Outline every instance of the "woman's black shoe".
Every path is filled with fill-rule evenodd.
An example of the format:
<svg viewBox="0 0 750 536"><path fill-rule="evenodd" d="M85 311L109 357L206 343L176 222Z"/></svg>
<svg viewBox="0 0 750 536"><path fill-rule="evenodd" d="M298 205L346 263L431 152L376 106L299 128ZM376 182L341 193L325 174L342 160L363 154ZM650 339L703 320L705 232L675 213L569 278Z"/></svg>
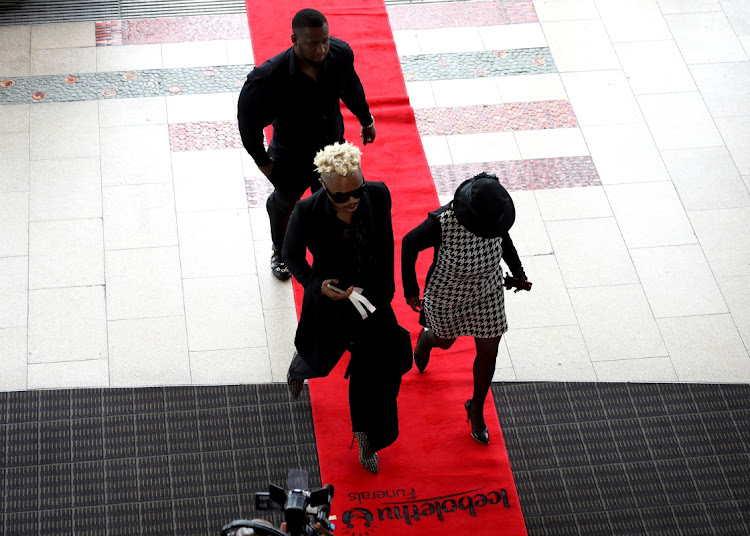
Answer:
<svg viewBox="0 0 750 536"><path fill-rule="evenodd" d="M419 334L413 355L415 364L420 373L423 373L429 363L431 347L428 347L427 352L420 351L426 343L424 337L429 333L429 329L425 327Z"/></svg>
<svg viewBox="0 0 750 536"><path fill-rule="evenodd" d="M471 437L480 443L484 445L489 445L489 436L488 429L485 427L482 431L478 431L474 428L473 421L470 426L472 426ZM472 401L472 399L468 399L465 404L465 408L467 412L467 422L471 422L471 416L470 412Z"/></svg>
<svg viewBox="0 0 750 536"><path fill-rule="evenodd" d="M271 266L273 275L279 280L284 281L290 279L291 275L283 260L282 260L280 248L274 245L272 251L272 255L270 264Z"/></svg>

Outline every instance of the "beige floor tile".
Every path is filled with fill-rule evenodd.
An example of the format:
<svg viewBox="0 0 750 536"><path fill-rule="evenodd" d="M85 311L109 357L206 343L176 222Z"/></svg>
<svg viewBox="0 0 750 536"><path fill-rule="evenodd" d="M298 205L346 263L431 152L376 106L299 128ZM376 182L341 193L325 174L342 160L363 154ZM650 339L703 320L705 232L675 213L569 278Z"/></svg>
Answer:
<svg viewBox="0 0 750 536"><path fill-rule="evenodd" d="M198 352L190 352L190 359L192 382L196 385L215 385L268 383L272 381L271 367L268 349L264 347Z"/></svg>
<svg viewBox="0 0 750 536"><path fill-rule="evenodd" d="M750 275L750 208L744 208L689 212L689 217L704 253L711 269L718 277L739 276Z"/></svg>
<svg viewBox="0 0 750 536"><path fill-rule="evenodd" d="M589 353L593 362L651 357L663 357L668 355L644 292L639 284L571 289L569 293Z"/></svg>
<svg viewBox="0 0 750 536"><path fill-rule="evenodd" d="M733 319L746 346L750 348L750 276L735 276L733 277L718 277L718 283Z"/></svg>
<svg viewBox="0 0 750 536"><path fill-rule="evenodd" d="M90 48L68 48L31 50L31 76L58 75L77 75L83 73L92 73L96 72L96 48L88 47Z"/></svg>
<svg viewBox="0 0 750 536"><path fill-rule="evenodd" d="M642 124L644 119L625 75L619 68L619 61L616 70L603 70L591 72L577 72L563 73L561 77L579 124L583 127L603 125Z"/></svg>
<svg viewBox="0 0 750 536"><path fill-rule="evenodd" d="M737 35L744 36L750 36L750 6L743 0L721 0L721 6L726 14L733 29Z"/></svg>
<svg viewBox="0 0 750 536"><path fill-rule="evenodd" d="M31 44L31 26L27 25L21 25L19 26L0 26L0 40L3 44L3 50L0 56L0 72L2 77L16 77L29 76L31 72L30 50Z"/></svg>
<svg viewBox="0 0 750 536"><path fill-rule="evenodd" d="M435 99L430 81L417 81L413 82L406 82L406 89L410 104L414 109L436 107Z"/></svg>
<svg viewBox="0 0 750 536"><path fill-rule="evenodd" d="M669 14L684 13L692 13L716 11L721 11L722 7L718 0L656 0L661 10L665 15Z"/></svg>
<svg viewBox="0 0 750 536"><path fill-rule="evenodd" d="M422 147L429 166L438 165L449 165L453 163L451 152L449 148L446 136L426 136L421 138Z"/></svg>
<svg viewBox="0 0 750 536"><path fill-rule="evenodd" d="M714 118L725 117L750 116L750 76L750 61L725 63L692 65L690 70L709 111Z"/></svg>
<svg viewBox="0 0 750 536"><path fill-rule="evenodd" d="M608 361L599 361L593 363L598 381L603 382L676 382L678 378L671 361L670 357L655 357L653 358L627 359Z"/></svg>
<svg viewBox="0 0 750 536"><path fill-rule="evenodd" d="M507 103L512 102L526 102L550 100L567 100L568 98L559 73L546 73L548 74L508 76L500 76L494 78L499 90L503 102Z"/></svg>
<svg viewBox="0 0 750 536"><path fill-rule="evenodd" d="M29 285L31 289L99 285L104 285L104 249L102 225L101 219L90 219L86 220L65 220L46 222L31 222L29 233Z"/></svg>
<svg viewBox="0 0 750 536"><path fill-rule="evenodd" d="M736 165L740 173L744 175L750 174L750 146L750 116L743 117L731 117L717 118L716 123Z"/></svg>
<svg viewBox="0 0 750 536"><path fill-rule="evenodd" d="M262 304L264 310L270 309L289 308L294 307L294 298L291 281L279 281L272 273L270 267L270 259L272 244L270 238L265 240L256 240L254 243L255 257L258 268L258 278L260 286Z"/></svg>
<svg viewBox="0 0 750 536"><path fill-rule="evenodd" d="M609 36L613 43L623 42L665 40L672 38L671 34L658 5L656 0L632 0L628 2L618 2L614 0L595 0L598 10Z"/></svg>
<svg viewBox="0 0 750 536"><path fill-rule="evenodd" d="M516 219L510 234L516 249L521 256L540 255L547 255L553 252L551 244L533 191L515 191L510 194L514 202L516 213Z"/></svg>
<svg viewBox="0 0 750 536"><path fill-rule="evenodd" d="M234 110L234 104L231 93L215 93L200 95L179 95L166 99L168 120L170 124L186 122L219 121L232 121L237 119Z"/></svg>
<svg viewBox="0 0 750 536"><path fill-rule="evenodd" d="M713 119L709 113L701 96L698 92L652 95L639 95L638 99L645 118L659 150L688 149L707 147L722 146L724 142L715 125Z"/></svg>
<svg viewBox="0 0 750 536"><path fill-rule="evenodd" d="M32 364L28 366L28 389L59 389L98 388L109 387L110 383L109 372L109 359L96 359L94 360L54 363Z"/></svg>
<svg viewBox="0 0 750 536"><path fill-rule="evenodd" d="M488 133L457 135L450 135L445 137L449 148L453 163L456 164L505 160L520 160L522 157L513 132L497 132L495 133Z"/></svg>
<svg viewBox="0 0 750 536"><path fill-rule="evenodd" d="M256 274L255 258L253 248L253 238L247 209L239 210L182 213L178 214L178 227L182 273L184 278L193 278L223 276L250 275Z"/></svg>
<svg viewBox="0 0 750 536"><path fill-rule="evenodd" d="M646 125L642 123L637 124L582 127L582 131L598 173L603 184L613 184L666 181L670 178L659 151Z"/></svg>
<svg viewBox="0 0 750 536"><path fill-rule="evenodd" d="M100 162L100 158L77 158L70 159L36 160L31 163L30 182L30 221L46 221L70 219L102 218L102 196Z"/></svg>
<svg viewBox="0 0 750 536"><path fill-rule="evenodd" d="M505 292L505 306L509 327L511 331L518 329L577 325L577 321L555 257L551 255L525 257L521 259L528 278L533 284L532 291L512 292Z"/></svg>
<svg viewBox="0 0 750 536"><path fill-rule="evenodd" d="M29 290L28 363L44 363L104 359L108 358L107 347L107 332L104 290L103 286L95 286Z"/></svg>
<svg viewBox="0 0 750 536"><path fill-rule="evenodd" d="M141 98L134 98L107 100L98 100L100 127L120 127L167 124L166 97L143 97Z"/></svg>
<svg viewBox="0 0 750 536"><path fill-rule="evenodd" d="M183 281L188 337L190 351L200 351L257 347L267 345L258 281L256 276L241 276L201 279L187 279Z"/></svg>
<svg viewBox="0 0 750 536"><path fill-rule="evenodd" d="M699 245L683 246L658 248L632 249L630 252L655 318L717 314L729 312L716 281Z"/></svg>
<svg viewBox="0 0 750 536"><path fill-rule="evenodd" d="M619 58L632 89L635 94L684 92L696 91L696 85L676 43L672 39L660 41L647 41L615 44L615 48Z"/></svg>
<svg viewBox="0 0 750 536"><path fill-rule="evenodd" d="M28 256L29 203L29 192L12 192L10 193L0 193L0 257L17 256Z"/></svg>
<svg viewBox="0 0 750 536"><path fill-rule="evenodd" d="M474 27L456 27L452 28L439 28L416 30L416 32L422 54L432 54L466 52L485 50L478 28Z"/></svg>
<svg viewBox="0 0 750 536"><path fill-rule="evenodd" d="M606 29L600 20L573 20L575 21L551 22L543 22L542 27L559 72L590 71L609 69L618 69L620 66Z"/></svg>
<svg viewBox="0 0 750 536"><path fill-rule="evenodd" d="M70 48L85 47L96 47L95 22L75 22L69 23L34 25L31 28L31 50L46 49Z"/></svg>
<svg viewBox="0 0 750 536"><path fill-rule="evenodd" d="M558 129L529 130L513 132L523 160L580 156L588 156L589 152L580 129L576 128L562 128Z"/></svg>
<svg viewBox="0 0 750 536"><path fill-rule="evenodd" d="M590 360L578 326L563 326L532 329L519 329L509 331L505 336L516 377L520 381L594 381L596 378L593 366Z"/></svg>
<svg viewBox="0 0 750 536"><path fill-rule="evenodd" d="M96 48L96 71L101 72L124 71L133 71L155 69L161 69L163 66L162 55L162 44L144 44L142 45L108 46Z"/></svg>
<svg viewBox="0 0 750 536"><path fill-rule="evenodd" d="M110 358L110 382L112 387L167 385L191 385L190 366L185 328L185 318L182 316L170 317L109 321L108 325Z"/></svg>
<svg viewBox="0 0 750 536"><path fill-rule="evenodd" d="M227 52L227 61L229 65L254 65L254 57L251 39L242 39L240 40L229 40L225 41Z"/></svg>
<svg viewBox="0 0 750 536"><path fill-rule="evenodd" d="M286 381L286 372L295 351L294 341L297 324L297 316L295 307L281 309L269 309L263 311L269 353L273 375L273 381Z"/></svg>
<svg viewBox="0 0 750 536"><path fill-rule="evenodd" d="M264 240L271 240L269 216L264 205L263 207L253 208L249 208L249 213L253 237L255 241ZM270 253L268 255L270 259Z"/></svg>
<svg viewBox="0 0 750 536"><path fill-rule="evenodd" d="M230 209L247 209L247 198L239 149L225 149L225 150L172 153L172 160L175 194L178 212Z"/></svg>
<svg viewBox="0 0 750 536"><path fill-rule="evenodd" d="M605 218L613 215L603 188L599 186L582 187L536 190L534 193L543 221L551 221L593 218Z"/></svg>
<svg viewBox="0 0 750 536"><path fill-rule="evenodd" d="M747 61L748 57L745 53L723 10L709 13L695 13L666 15L665 19L675 40L688 64L729 62L736 61Z"/></svg>
<svg viewBox="0 0 750 536"><path fill-rule="evenodd" d="M0 377L0 392L5 391L20 391L28 389L27 378L27 331L26 327L17 327L15 328L0 329L0 355L3 356L3 373Z"/></svg>
<svg viewBox="0 0 750 536"><path fill-rule="evenodd" d="M171 172L169 138L167 125L155 125L101 128L101 139L102 177L103 185L108 186L128 184L163 183L170 182Z"/></svg>
<svg viewBox="0 0 750 536"><path fill-rule="evenodd" d="M474 79L436 80L429 82L435 101L435 105L439 107L465 106L498 104L502 103L502 98L494 78L476 78Z"/></svg>
<svg viewBox="0 0 750 536"><path fill-rule="evenodd" d="M396 30L392 32L398 56L403 56L422 54L420 43L417 34L417 30Z"/></svg>
<svg viewBox="0 0 750 536"><path fill-rule="evenodd" d="M162 45L163 68L168 69L192 67L203 67L224 65L228 64L227 48L224 41L201 41L198 42L166 43Z"/></svg>
<svg viewBox="0 0 750 536"><path fill-rule="evenodd" d="M96 101L49 103L36 106L30 109L31 149L31 160L92 157L98 157L100 153L99 141L98 106Z"/></svg>
<svg viewBox="0 0 750 536"><path fill-rule="evenodd" d="M687 211L743 207L750 206L750 195L728 150L724 147L668 151L662 151L663 158L683 204Z"/></svg>
<svg viewBox="0 0 750 536"><path fill-rule="evenodd" d="M547 42L541 27L540 23L523 23L521 24L509 24L489 26L480 26L479 31L482 41L486 50L505 50L509 49L547 47Z"/></svg>
<svg viewBox="0 0 750 536"><path fill-rule="evenodd" d="M18 132L16 133L5 133L0 142L0 153L3 155L0 159L0 192L24 192L29 190L29 136L28 132Z"/></svg>
<svg viewBox="0 0 750 536"><path fill-rule="evenodd" d="M28 274L28 257L22 256L20 257L6 257L0 258L0 304L0 329L27 326Z"/></svg>
<svg viewBox="0 0 750 536"><path fill-rule="evenodd" d="M589 19L599 19L599 15L594 0L535 0L534 5L539 20L543 22L554 21L565 21Z"/></svg>
<svg viewBox="0 0 750 536"><path fill-rule="evenodd" d="M582 287L597 287L609 285L624 285L638 283L638 279L620 231L614 218L599 218L593 219L547 222L546 227L567 288Z"/></svg>
<svg viewBox="0 0 750 536"><path fill-rule="evenodd" d="M103 206L105 237L105 246L106 250L167 246L174 246L178 244L177 226L173 188L171 184L143 184L127 186L111 186L103 188Z"/></svg>
<svg viewBox="0 0 750 536"><path fill-rule="evenodd" d="M673 185L669 182L648 183L605 186L605 190L626 244L628 248L653 247L692 244L697 242L683 206Z"/></svg>
<svg viewBox="0 0 750 536"><path fill-rule="evenodd" d="M154 317L183 316L185 312L183 299L179 252L177 247L134 249L107 252L105 257L106 281L107 319L112 320Z"/></svg>
<svg viewBox="0 0 750 536"><path fill-rule="evenodd" d="M15 132L29 132L29 114L30 104L8 104L0 106L0 132L4 133Z"/></svg>
<svg viewBox="0 0 750 536"><path fill-rule="evenodd" d="M657 321L679 380L685 382L750 383L750 358L730 314L720 315L699 316L659 319Z"/></svg>

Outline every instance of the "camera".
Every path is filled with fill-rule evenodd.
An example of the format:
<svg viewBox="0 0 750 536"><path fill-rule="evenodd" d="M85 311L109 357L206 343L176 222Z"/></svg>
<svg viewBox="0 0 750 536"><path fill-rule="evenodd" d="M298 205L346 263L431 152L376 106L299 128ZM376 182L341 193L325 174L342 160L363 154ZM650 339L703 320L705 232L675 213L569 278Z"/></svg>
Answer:
<svg viewBox="0 0 750 536"><path fill-rule="evenodd" d="M313 490L308 489L309 474L305 469L293 469L289 471L286 489L270 483L268 492L259 492L255 494L255 511L265 511L274 510L283 511L287 533L263 521L236 520L224 526L221 532L221 536L233 536L240 528L252 528L255 533L264 536L313 536L317 534L314 525L318 523L328 531L332 533L334 527L328 520L334 489L331 484L327 484L323 487Z"/></svg>

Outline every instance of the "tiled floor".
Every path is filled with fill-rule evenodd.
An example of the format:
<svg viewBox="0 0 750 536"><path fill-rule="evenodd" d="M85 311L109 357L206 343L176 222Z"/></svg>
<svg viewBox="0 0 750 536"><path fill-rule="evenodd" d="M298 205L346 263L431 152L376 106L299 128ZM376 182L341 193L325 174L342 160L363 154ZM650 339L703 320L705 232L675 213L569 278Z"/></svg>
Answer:
<svg viewBox="0 0 750 536"><path fill-rule="evenodd" d="M464 177L485 168L500 173L520 207L514 237L535 286L532 293L513 296L507 307L512 329L505 343L510 357L496 379L749 382L750 236L750 127L748 8L737 2L642 1L626 6L607 0L538 2L485 1L422 3L389 6L407 85L439 195L446 200ZM7 353L2 389L190 383L282 380L295 327L290 285L273 281L266 268L269 238L263 203L269 187L238 142L235 123L237 87L253 56L242 14L217 16L0 27L2 161L0 165L0 261L2 265L0 339ZM156 376L149 369L164 346L183 367ZM227 352L235 357L206 376L194 361ZM549 347L558 355L544 365ZM217 293L233 299L211 300Z"/></svg>
<svg viewBox="0 0 750 536"><path fill-rule="evenodd" d="M458 182L480 170L496 171L512 191L518 215L512 234L535 290L507 297L510 330L502 345L496 381L677 382L750 383L750 4L737 0L538 0L526 2L472 0L388 6L404 75L438 193L447 202ZM283 381L292 350L296 317L290 284L278 283L269 272L270 237L264 203L269 187L233 133L238 84L252 63L252 45L235 15L215 18L131 21L97 26L96 21L0 28L0 390L263 383ZM222 34L195 35L195 26L219 24Z"/></svg>

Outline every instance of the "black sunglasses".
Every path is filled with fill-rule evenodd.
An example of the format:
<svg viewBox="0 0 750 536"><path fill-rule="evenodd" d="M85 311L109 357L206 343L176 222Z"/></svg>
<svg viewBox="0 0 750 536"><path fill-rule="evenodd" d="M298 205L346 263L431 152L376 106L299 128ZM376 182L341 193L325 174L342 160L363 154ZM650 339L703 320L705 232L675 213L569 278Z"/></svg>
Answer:
<svg viewBox="0 0 750 536"><path fill-rule="evenodd" d="M344 203L348 201L352 198L361 199L366 191L366 185L363 181L363 184L358 188L354 190L347 192L339 192L333 193L328 190L324 184L322 186L333 202L339 204Z"/></svg>

